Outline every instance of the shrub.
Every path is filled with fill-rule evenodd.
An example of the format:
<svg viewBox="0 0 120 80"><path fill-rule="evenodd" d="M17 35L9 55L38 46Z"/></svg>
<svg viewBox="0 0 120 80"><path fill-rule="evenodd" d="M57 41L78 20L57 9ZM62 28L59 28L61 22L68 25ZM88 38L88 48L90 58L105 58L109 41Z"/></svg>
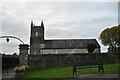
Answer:
<svg viewBox="0 0 120 80"><path fill-rule="evenodd" d="M28 66L26 65L21 65L23 66L16 67L15 66L14 71L20 71L18 72L22 71L26 71L28 68Z"/></svg>

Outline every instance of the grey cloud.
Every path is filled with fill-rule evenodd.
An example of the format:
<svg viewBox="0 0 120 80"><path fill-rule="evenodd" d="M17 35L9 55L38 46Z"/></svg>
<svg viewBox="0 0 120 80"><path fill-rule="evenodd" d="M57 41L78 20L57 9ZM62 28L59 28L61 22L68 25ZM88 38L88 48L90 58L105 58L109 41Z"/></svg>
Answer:
<svg viewBox="0 0 120 80"><path fill-rule="evenodd" d="M97 39L101 30L104 28L111 26L117 23L117 19L116 21L117 16L116 15L117 11L116 7L117 8L115 4L118 4L116 3L99 3L85 2L79 3L81 2L71 3L66 3L62 2L58 3L52 3L46 2L48 3L38 2L32 2L28 3L11 3L5 4L4 2L4 10L2 10L4 14L2 14L2 32L3 30L2 34L5 35L11 35L16 36L22 39L26 42L29 43L30 31L30 21L32 20L39 25L41 21L41 19L43 19L45 26L45 37L46 39L55 38L95 38ZM16 43L12 43L7 46L11 46L10 45L14 48L13 49L17 51L18 50L15 44L20 44L15 42ZM12 53L13 51L8 49L7 51ZM6 44L3 45L4 50L5 52L5 48Z"/></svg>

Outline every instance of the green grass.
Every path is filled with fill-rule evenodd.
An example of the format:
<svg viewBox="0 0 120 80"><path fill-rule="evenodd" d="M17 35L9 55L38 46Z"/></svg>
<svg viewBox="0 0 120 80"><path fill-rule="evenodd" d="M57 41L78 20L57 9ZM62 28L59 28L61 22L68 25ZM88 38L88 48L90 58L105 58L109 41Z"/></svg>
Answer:
<svg viewBox="0 0 120 80"><path fill-rule="evenodd" d="M37 69L28 71L23 77L24 78L67 78L72 77L72 67L55 67L53 68L49 68Z"/></svg>
<svg viewBox="0 0 120 80"><path fill-rule="evenodd" d="M105 67L104 68L105 74L116 74L120 73L118 70L119 67L120 69L120 65L116 64L107 64L103 66ZM93 68L95 67L91 68L78 69L78 74L97 74L98 72L97 68Z"/></svg>
<svg viewBox="0 0 120 80"><path fill-rule="evenodd" d="M30 70L24 75L20 77L24 78L72 78L73 77L72 72L72 67L54 67L52 68L48 68L38 69ZM120 65L116 64L107 64L105 65L104 66L105 74L118 74L118 65L120 69ZM98 74L97 67L95 68L88 68L78 69L78 73L79 75L82 74Z"/></svg>

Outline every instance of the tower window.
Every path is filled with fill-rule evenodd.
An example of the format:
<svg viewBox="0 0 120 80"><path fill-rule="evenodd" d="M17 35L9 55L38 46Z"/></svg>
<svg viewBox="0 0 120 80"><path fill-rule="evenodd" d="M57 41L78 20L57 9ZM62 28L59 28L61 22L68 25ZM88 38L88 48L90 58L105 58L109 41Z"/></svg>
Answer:
<svg viewBox="0 0 120 80"><path fill-rule="evenodd" d="M34 50L34 54L36 54L36 50Z"/></svg>
<svg viewBox="0 0 120 80"><path fill-rule="evenodd" d="M36 38L38 36L38 32L36 32Z"/></svg>

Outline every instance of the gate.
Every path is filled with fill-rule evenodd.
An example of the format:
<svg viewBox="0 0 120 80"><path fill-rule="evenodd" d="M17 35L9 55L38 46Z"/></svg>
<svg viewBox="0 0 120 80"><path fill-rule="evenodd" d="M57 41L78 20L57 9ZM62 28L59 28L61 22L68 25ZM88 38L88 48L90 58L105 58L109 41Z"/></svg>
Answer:
<svg viewBox="0 0 120 80"><path fill-rule="evenodd" d="M17 56L7 55L3 55L2 58L2 68L3 70L6 69L20 65L19 64L19 57Z"/></svg>

